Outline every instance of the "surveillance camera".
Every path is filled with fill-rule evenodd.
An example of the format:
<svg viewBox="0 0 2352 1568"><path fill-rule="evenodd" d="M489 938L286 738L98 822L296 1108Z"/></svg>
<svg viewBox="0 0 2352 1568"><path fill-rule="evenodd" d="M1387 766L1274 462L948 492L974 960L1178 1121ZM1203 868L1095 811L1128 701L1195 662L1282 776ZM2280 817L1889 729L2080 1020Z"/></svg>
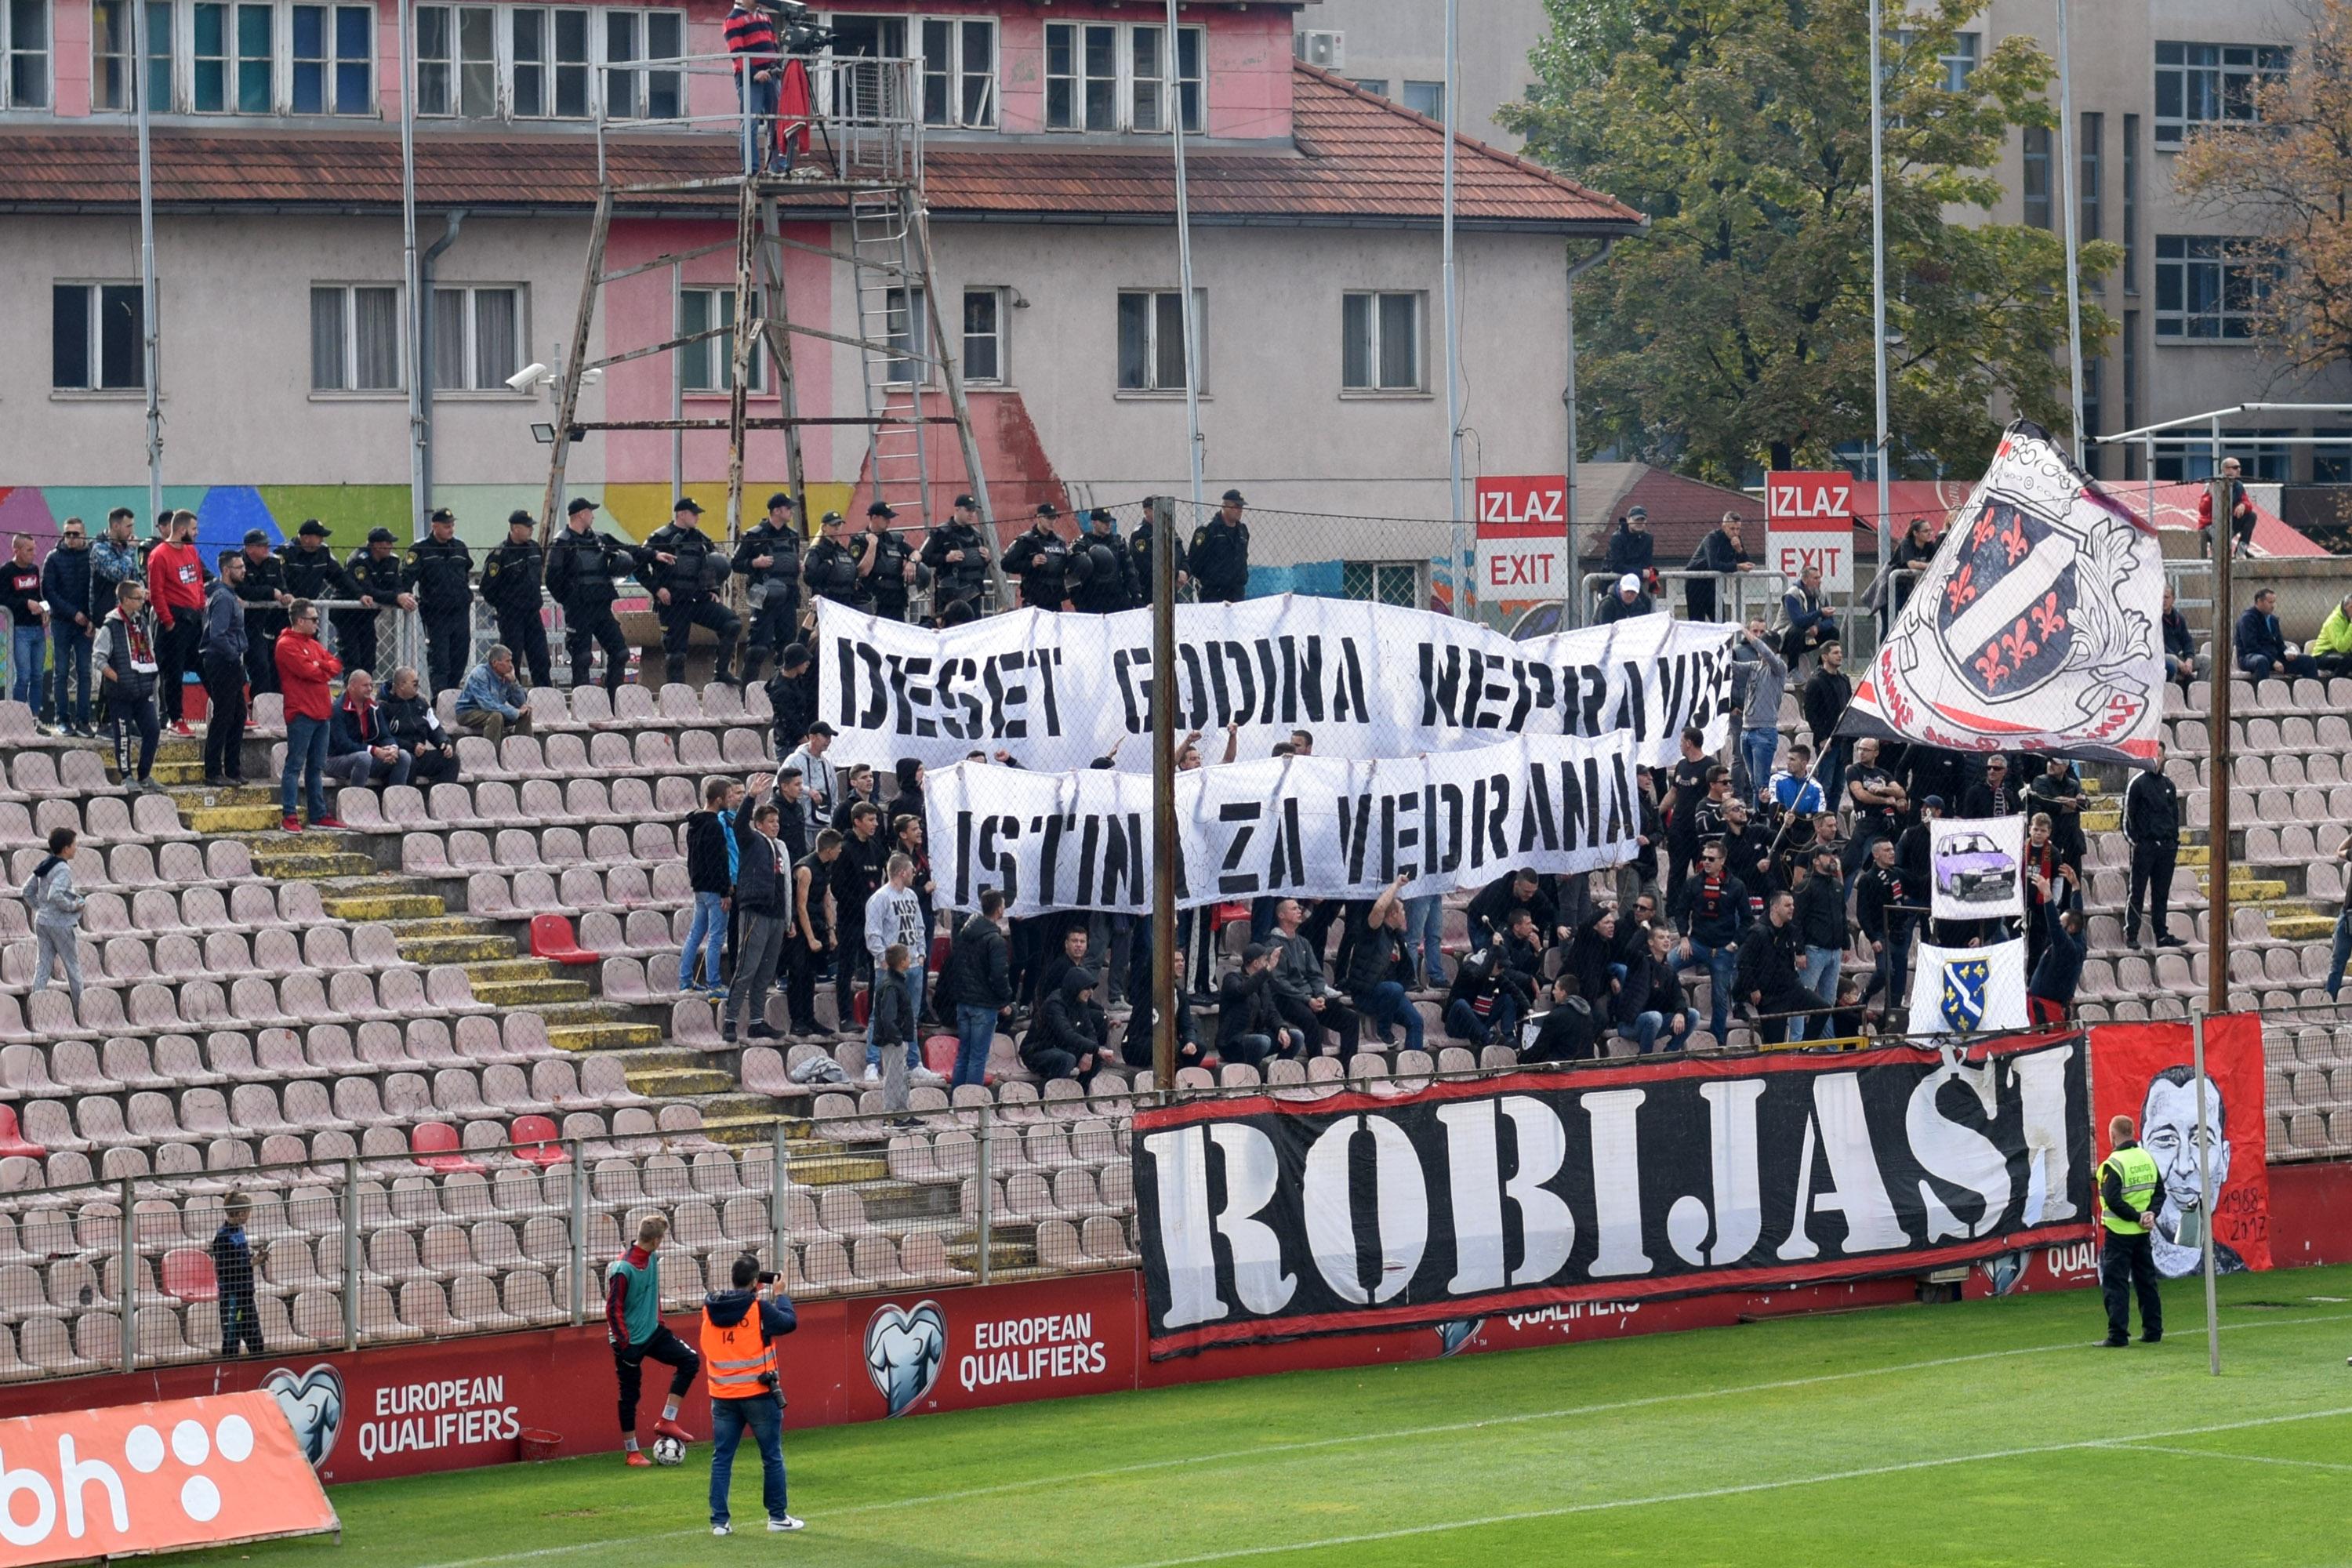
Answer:
<svg viewBox="0 0 2352 1568"><path fill-rule="evenodd" d="M551 373L543 363L534 362L506 379L506 384L518 393L528 392L551 379Z"/></svg>

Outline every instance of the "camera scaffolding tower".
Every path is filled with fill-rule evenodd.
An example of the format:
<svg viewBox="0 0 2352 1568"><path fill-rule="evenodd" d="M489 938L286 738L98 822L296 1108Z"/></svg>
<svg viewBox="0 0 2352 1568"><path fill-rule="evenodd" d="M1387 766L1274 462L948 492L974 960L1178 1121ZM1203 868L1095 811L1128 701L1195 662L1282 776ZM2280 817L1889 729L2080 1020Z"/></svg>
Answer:
<svg viewBox="0 0 2352 1568"><path fill-rule="evenodd" d="M864 471L876 500L911 504L922 523L933 522L930 427L951 425L976 502L994 597L1005 600L985 479L961 372L940 307L923 186L923 145L916 61L807 54L756 57L779 70L805 69L811 107L803 121L810 144L790 174L767 172L773 133L739 89L733 55L721 53L633 63L636 82L668 82L679 112L658 118L616 117L600 101L596 122L597 186L583 289L558 386L551 468L541 515L541 542L553 537L571 444L591 431L727 430L727 541L740 536L747 433L775 428L784 436L789 489L807 524L803 427L862 424L869 432ZM655 343L588 353L601 291L608 285L732 248L737 319ZM588 373L725 338L732 353L726 417L687 417L675 399L667 418L583 419L579 396ZM605 254L613 218L637 205L674 211L663 199L734 210L734 237L606 271ZM852 268L857 319L854 336L794 320L786 286L785 252L814 254ZM863 414L803 413L793 346L795 336L845 346L859 354ZM777 371L779 415L755 416L747 407L751 359L763 346ZM782 233L787 216L833 222L847 232L848 249L808 244ZM723 127L732 172L693 175L678 168L710 165ZM923 394L935 370L944 388L947 413L927 412ZM653 106L650 89L622 94L625 107ZM664 132L615 142L610 132Z"/></svg>

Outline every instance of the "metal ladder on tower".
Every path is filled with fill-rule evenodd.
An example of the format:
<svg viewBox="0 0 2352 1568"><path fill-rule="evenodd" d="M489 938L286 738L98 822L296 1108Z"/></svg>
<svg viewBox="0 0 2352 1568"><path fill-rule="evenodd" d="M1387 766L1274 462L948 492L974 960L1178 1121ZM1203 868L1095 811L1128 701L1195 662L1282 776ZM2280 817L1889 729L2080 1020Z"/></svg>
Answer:
<svg viewBox="0 0 2352 1568"><path fill-rule="evenodd" d="M922 391L937 362L929 319L938 315L927 268L928 245L917 243L913 229L919 220L913 188L902 184L856 188L849 194L850 250L855 278L862 378L866 415L872 423L866 467L875 500L911 504L920 521L933 523ZM960 396L955 415L964 417Z"/></svg>

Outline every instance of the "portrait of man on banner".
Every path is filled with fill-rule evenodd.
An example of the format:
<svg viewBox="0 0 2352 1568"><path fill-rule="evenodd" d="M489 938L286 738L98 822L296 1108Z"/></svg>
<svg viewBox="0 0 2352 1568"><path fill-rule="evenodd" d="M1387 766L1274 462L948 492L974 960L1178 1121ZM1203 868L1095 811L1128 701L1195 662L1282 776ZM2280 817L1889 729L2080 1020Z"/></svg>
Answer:
<svg viewBox="0 0 2352 1568"><path fill-rule="evenodd" d="M1931 909L1936 921L1972 921L2024 915L2021 875L2024 816L2013 815L1978 819L1936 819L1929 824L1931 843Z"/></svg>
<svg viewBox="0 0 2352 1568"><path fill-rule="evenodd" d="M2168 1278L2187 1278L2201 1271L2200 1223L2211 1223L2217 1273L2270 1268L2263 1068L2258 1020L2248 1015L2211 1019L2208 1026L2204 1122L2210 1182L2216 1196L2210 1215L2200 1216L2198 1089L2189 1027L2182 1024L2105 1025L2092 1033L2096 1121L2101 1129L2114 1114L2130 1115L2139 1128L2139 1142L2157 1163L2160 1182L2153 1211L2152 1245L2158 1273Z"/></svg>

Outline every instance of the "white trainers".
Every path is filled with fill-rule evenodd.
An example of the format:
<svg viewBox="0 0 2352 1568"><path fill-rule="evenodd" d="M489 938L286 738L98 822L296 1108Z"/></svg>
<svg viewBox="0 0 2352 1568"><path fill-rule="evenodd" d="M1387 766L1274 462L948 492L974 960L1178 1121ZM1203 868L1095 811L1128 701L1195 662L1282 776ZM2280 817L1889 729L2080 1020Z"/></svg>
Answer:
<svg viewBox="0 0 2352 1568"><path fill-rule="evenodd" d="M878 1066L869 1062L865 1070L862 1081L866 1083L877 1083L881 1079Z"/></svg>
<svg viewBox="0 0 2352 1568"><path fill-rule="evenodd" d="M770 1518L767 1522L767 1530L772 1532L784 1532L800 1531L804 1528L804 1521L788 1514L781 1518Z"/></svg>
<svg viewBox="0 0 2352 1568"><path fill-rule="evenodd" d="M711 1533L716 1537L729 1537L733 1533L731 1523L722 1522L712 1525Z"/></svg>

